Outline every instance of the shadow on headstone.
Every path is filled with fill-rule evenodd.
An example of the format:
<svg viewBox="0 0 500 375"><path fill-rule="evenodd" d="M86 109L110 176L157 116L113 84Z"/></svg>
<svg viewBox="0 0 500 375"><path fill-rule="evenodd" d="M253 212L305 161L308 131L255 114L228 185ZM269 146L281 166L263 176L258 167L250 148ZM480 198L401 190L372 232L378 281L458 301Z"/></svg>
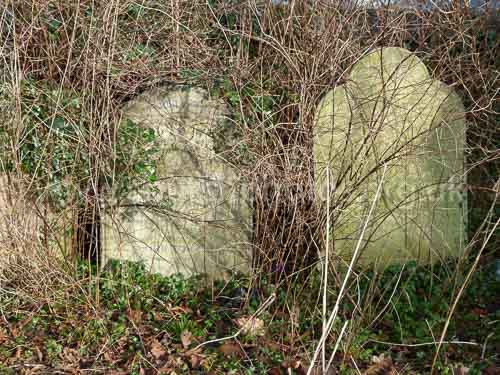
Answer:
<svg viewBox="0 0 500 375"><path fill-rule="evenodd" d="M132 189L124 199L106 205L103 219L102 238L103 264L112 259L143 262L148 270L166 275L181 273L186 275L197 274L207 274L214 277L221 277L225 271L247 271L250 264L251 215L248 189L235 168L214 151L213 134L220 122L225 120L227 112L223 102L210 98L208 92L198 88L177 87L155 89L139 96L124 108L123 119L154 130L159 138L160 159L157 164L157 181L146 186Z"/></svg>

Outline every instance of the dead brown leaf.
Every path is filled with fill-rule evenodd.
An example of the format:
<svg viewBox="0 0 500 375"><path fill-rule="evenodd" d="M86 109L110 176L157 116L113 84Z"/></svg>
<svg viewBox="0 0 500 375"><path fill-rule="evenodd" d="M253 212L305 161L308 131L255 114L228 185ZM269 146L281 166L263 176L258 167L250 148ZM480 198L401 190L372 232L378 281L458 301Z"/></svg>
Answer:
<svg viewBox="0 0 500 375"><path fill-rule="evenodd" d="M191 367L194 369L198 369L202 363L204 357L200 355L191 355L190 357Z"/></svg>
<svg viewBox="0 0 500 375"><path fill-rule="evenodd" d="M0 344L4 344L2 343L7 342L8 338L6 333L4 329L0 327Z"/></svg>
<svg viewBox="0 0 500 375"><path fill-rule="evenodd" d="M157 339L153 340L151 344L150 351L154 358L157 360L163 359L167 354L167 352L161 343L156 340Z"/></svg>
<svg viewBox="0 0 500 375"><path fill-rule="evenodd" d="M191 344L193 340L193 336L191 332L187 331L183 331L181 334L181 341L184 348L187 349Z"/></svg>
<svg viewBox="0 0 500 375"><path fill-rule="evenodd" d="M241 347L238 343L228 341L223 344L218 348L219 352L220 352L226 356L231 357L238 358L242 358L244 357L244 353Z"/></svg>
<svg viewBox="0 0 500 375"><path fill-rule="evenodd" d="M301 360L291 359L290 360L286 360L282 362L281 366L286 369L290 368L293 369L297 369L301 367Z"/></svg>
<svg viewBox="0 0 500 375"><path fill-rule="evenodd" d="M60 358L65 362L70 365L79 367L78 366L80 361L80 356L79 352L75 349L65 347L60 355Z"/></svg>
<svg viewBox="0 0 500 375"><path fill-rule="evenodd" d="M383 353L379 356L373 356L372 361L374 364L367 369L364 373L364 375L397 375L398 373L394 366L391 357L386 357Z"/></svg>
<svg viewBox="0 0 500 375"><path fill-rule="evenodd" d="M128 318L134 322L134 323L138 323L142 321L143 313L143 312L139 310L135 310L130 308L127 309L127 314Z"/></svg>
<svg viewBox="0 0 500 375"><path fill-rule="evenodd" d="M21 358L22 356L22 348L19 346L18 346L15 353L15 359L17 360Z"/></svg>
<svg viewBox="0 0 500 375"><path fill-rule="evenodd" d="M37 357L37 358L39 362L43 362L43 354L41 350L38 346L35 346L35 350Z"/></svg>
<svg viewBox="0 0 500 375"><path fill-rule="evenodd" d="M198 349L186 351L185 355L188 359L189 358L191 365L192 368L196 369L200 367L203 363L206 357L206 355L202 354L202 349L200 348Z"/></svg>
<svg viewBox="0 0 500 375"><path fill-rule="evenodd" d="M10 328L11 335L15 340L19 334L19 330L16 326Z"/></svg>
<svg viewBox="0 0 500 375"><path fill-rule="evenodd" d="M160 312L156 311L153 312L153 317L155 321L160 321L164 320Z"/></svg>
<svg viewBox="0 0 500 375"><path fill-rule="evenodd" d="M182 306L177 306L175 307L169 307L168 310L171 315L176 316L184 314L192 314L193 312L193 310L188 307Z"/></svg>
<svg viewBox="0 0 500 375"><path fill-rule="evenodd" d="M108 362L113 363L115 362L115 358L114 360L112 353L109 351L105 351L103 354L104 359Z"/></svg>

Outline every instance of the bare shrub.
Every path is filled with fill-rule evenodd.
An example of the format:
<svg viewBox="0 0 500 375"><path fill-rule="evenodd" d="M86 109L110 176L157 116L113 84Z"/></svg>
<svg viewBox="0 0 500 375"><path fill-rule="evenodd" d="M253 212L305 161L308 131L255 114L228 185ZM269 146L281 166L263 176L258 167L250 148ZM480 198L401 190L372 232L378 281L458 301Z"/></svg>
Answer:
<svg viewBox="0 0 500 375"><path fill-rule="evenodd" d="M287 5L253 1L109 1L5 1L0 7L0 52L3 80L8 82L9 120L1 125L7 143L1 143L2 161L0 169L29 190L30 198L19 198L33 203L41 225L38 234L15 203L16 216L1 215L9 223L2 231L1 247L11 260L2 281L34 295L45 286L44 279L68 280L50 259L48 241L54 226L47 223L49 210L68 218L62 227L72 228L69 250L60 254L77 254L79 217L97 217L100 205L121 175L134 175L132 160L119 160L116 148L121 104L139 93L158 84L194 84L204 86L225 99L232 109L231 121L237 141L221 153L235 163L254 189L254 265L257 279L271 279L281 287L286 283L292 307L300 300L312 272L324 258L326 222L335 227L338 216L328 217L316 200L312 148L315 107L328 90L344 83L352 66L369 50L382 46L397 46L413 50L429 68L433 77L455 88L465 104L467 122L467 177L471 213L469 217L469 245L460 265L468 258L492 256L500 244L495 207L499 194L499 108L498 25L498 15L490 12L478 13L458 5L430 10L393 7L370 9L342 2L313 1L290 1ZM391 293L373 281L372 289L382 296L374 308L372 296L358 296L356 281L364 277L363 272L354 272L353 282L342 284L347 268L343 260L333 256L324 268L328 271L327 302L305 307L312 318L320 316L327 320L326 308L333 306L332 298L344 284L345 297L354 303L354 311L337 319L356 321L346 334L348 344L367 320L372 323L391 302ZM30 146L25 128L31 120L32 134L40 134L35 150L44 156L30 166L40 175L28 171L23 146ZM365 176L361 176L339 203L347 211ZM61 215L53 194L61 186L68 188L64 199L69 215ZM71 134L62 138L57 131L60 118ZM457 299L461 295L456 275L450 275ZM57 154L57 147L63 143L68 154ZM53 166L53 155L67 163ZM39 107L47 108L43 116L35 114ZM64 103L68 96L78 102ZM59 173L61 179L49 179ZM340 325L333 328L339 335ZM27 81L35 84L26 88ZM121 161L123 168L117 173Z"/></svg>

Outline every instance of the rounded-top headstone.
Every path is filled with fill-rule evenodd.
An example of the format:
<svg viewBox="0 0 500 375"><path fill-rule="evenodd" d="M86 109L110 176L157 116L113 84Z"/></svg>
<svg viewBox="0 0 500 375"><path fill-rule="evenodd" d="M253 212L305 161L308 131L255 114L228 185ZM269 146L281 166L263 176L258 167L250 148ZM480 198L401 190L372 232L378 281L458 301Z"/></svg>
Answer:
<svg viewBox="0 0 500 375"><path fill-rule="evenodd" d="M157 164L157 181L151 189L135 189L117 206L108 208L104 225L104 241L103 245L104 263L109 259L122 259L142 262L152 271L167 275L176 273L191 274L205 273L217 277L230 270L246 271L251 260L249 252L251 216L248 191L242 179L235 168L214 151L213 135L222 121L226 120L227 110L223 102L210 97L208 92L200 88L176 87L155 89L141 95L126 106L123 111L123 119L156 131L161 156Z"/></svg>
<svg viewBox="0 0 500 375"><path fill-rule="evenodd" d="M417 56L402 48L391 47L376 49L361 59L353 66L346 84L336 87L323 98L317 109L314 136L314 153L318 194L322 202L326 203L326 194L330 193L335 225L331 230L336 252L347 255L353 251L361 234L361 229L382 178L383 168L387 164L387 171L384 177L380 199L363 238L365 260L379 258L397 262L413 259L428 261L460 253L464 246L465 204L463 192L465 128L464 109L459 97L453 90L440 82L431 78L426 67ZM328 186L327 171L331 174Z"/></svg>

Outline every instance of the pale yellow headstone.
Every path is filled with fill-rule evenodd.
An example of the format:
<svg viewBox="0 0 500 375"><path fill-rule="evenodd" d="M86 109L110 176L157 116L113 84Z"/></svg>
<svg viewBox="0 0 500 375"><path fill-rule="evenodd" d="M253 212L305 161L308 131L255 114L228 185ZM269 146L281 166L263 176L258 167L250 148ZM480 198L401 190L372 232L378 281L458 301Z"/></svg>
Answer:
<svg viewBox="0 0 500 375"><path fill-rule="evenodd" d="M230 270L247 271L250 261L251 215L248 189L233 166L214 152L212 136L216 126L225 119L226 108L219 100L211 99L206 91L198 88L177 87L156 89L142 95L128 104L123 112L123 118L131 120L137 124L154 129L159 138L161 156L158 165L158 180L151 189L137 189L129 194L126 200L117 205L108 205L105 209L105 217L103 223L103 252L104 264L110 259L117 259L143 262L149 270L167 275L176 273L191 274L205 273L217 277Z"/></svg>
<svg viewBox="0 0 500 375"><path fill-rule="evenodd" d="M399 262L412 259L431 261L451 255L458 255L463 249L465 238L464 160L465 128L464 108L457 94L441 82L432 79L427 69L420 59L405 49L392 47L374 50L355 64L346 83L329 92L318 105L314 134L314 156L318 197L324 205L329 186L331 205L330 209L335 219L330 230L335 252L348 256L354 249L360 237L361 229L382 177L383 166L388 165L379 202L363 238L363 259L371 261L381 257L385 262ZM331 176L327 180L327 170Z"/></svg>

